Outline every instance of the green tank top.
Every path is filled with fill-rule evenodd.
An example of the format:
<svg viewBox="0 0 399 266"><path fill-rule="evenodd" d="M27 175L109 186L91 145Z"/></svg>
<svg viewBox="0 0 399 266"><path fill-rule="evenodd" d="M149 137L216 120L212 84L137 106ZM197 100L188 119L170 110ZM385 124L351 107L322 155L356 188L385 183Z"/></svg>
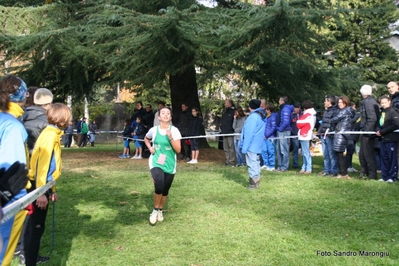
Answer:
<svg viewBox="0 0 399 266"><path fill-rule="evenodd" d="M153 154L152 163L153 167L158 167L162 169L165 173L174 174L176 171L176 154L171 144L167 135L161 135L159 130L159 126L157 126L156 129L157 130L156 135L154 141L154 145L155 153Z"/></svg>

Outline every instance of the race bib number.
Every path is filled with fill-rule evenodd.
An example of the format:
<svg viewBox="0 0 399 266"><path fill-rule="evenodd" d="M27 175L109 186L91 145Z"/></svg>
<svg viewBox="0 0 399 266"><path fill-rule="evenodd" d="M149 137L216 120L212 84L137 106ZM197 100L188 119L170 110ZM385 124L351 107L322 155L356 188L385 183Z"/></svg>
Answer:
<svg viewBox="0 0 399 266"><path fill-rule="evenodd" d="M166 159L166 155L164 154L160 154L158 159L157 163L161 165L164 165Z"/></svg>

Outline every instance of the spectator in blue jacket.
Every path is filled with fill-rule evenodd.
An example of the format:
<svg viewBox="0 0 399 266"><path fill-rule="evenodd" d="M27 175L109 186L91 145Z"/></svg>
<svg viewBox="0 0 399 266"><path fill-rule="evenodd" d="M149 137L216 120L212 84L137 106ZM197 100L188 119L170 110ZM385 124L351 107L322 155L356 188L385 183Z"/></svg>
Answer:
<svg viewBox="0 0 399 266"><path fill-rule="evenodd" d="M245 122L241 135L241 151L246 157L246 162L248 167L249 179L249 184L248 189L255 189L259 187L261 169L260 168L260 162L259 154L261 153L263 142L263 137L265 125L264 118L265 120L265 111L260 107L261 101L253 98L249 103L250 114Z"/></svg>
<svg viewBox="0 0 399 266"><path fill-rule="evenodd" d="M291 115L294 109L292 105L288 104L288 96L280 96L279 101L280 109L277 116L277 137L280 139L277 139L277 144L278 166L277 171L283 172L287 171L289 167L290 153L289 154L290 141L289 137L291 134Z"/></svg>
<svg viewBox="0 0 399 266"><path fill-rule="evenodd" d="M260 168L270 171L274 171L275 169L276 158L275 151L275 146L276 140L270 138L276 138L276 129L277 113L273 111L275 110L275 105L272 103L268 103L266 106L266 118L264 134L264 142L262 152L263 166Z"/></svg>

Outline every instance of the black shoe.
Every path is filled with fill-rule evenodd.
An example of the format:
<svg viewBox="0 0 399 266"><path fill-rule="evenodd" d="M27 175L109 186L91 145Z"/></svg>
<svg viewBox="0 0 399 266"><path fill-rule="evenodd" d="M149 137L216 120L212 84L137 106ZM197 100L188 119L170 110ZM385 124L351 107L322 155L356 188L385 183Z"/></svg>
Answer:
<svg viewBox="0 0 399 266"><path fill-rule="evenodd" d="M37 263L35 264L39 264L48 262L50 259L49 257L42 256L38 256L37 259Z"/></svg>

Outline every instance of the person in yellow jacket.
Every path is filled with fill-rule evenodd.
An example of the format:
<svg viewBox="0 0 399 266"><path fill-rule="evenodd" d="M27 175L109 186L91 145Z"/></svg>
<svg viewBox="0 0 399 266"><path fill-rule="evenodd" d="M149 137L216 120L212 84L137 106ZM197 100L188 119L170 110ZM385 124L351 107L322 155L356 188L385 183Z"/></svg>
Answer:
<svg viewBox="0 0 399 266"><path fill-rule="evenodd" d="M61 174L61 151L60 138L63 134L63 130L67 127L71 117L70 109L66 105L59 103L54 103L46 112L49 125L42 131L37 140L34 148L32 154L28 176L32 182L32 186L31 190L38 188L53 180L57 180ZM25 236L25 257L27 266L35 265L39 262L45 262L50 258L38 256L41 238L44 232L49 199L55 202L58 198L54 186L52 189L39 197L33 203L33 213L28 218Z"/></svg>

